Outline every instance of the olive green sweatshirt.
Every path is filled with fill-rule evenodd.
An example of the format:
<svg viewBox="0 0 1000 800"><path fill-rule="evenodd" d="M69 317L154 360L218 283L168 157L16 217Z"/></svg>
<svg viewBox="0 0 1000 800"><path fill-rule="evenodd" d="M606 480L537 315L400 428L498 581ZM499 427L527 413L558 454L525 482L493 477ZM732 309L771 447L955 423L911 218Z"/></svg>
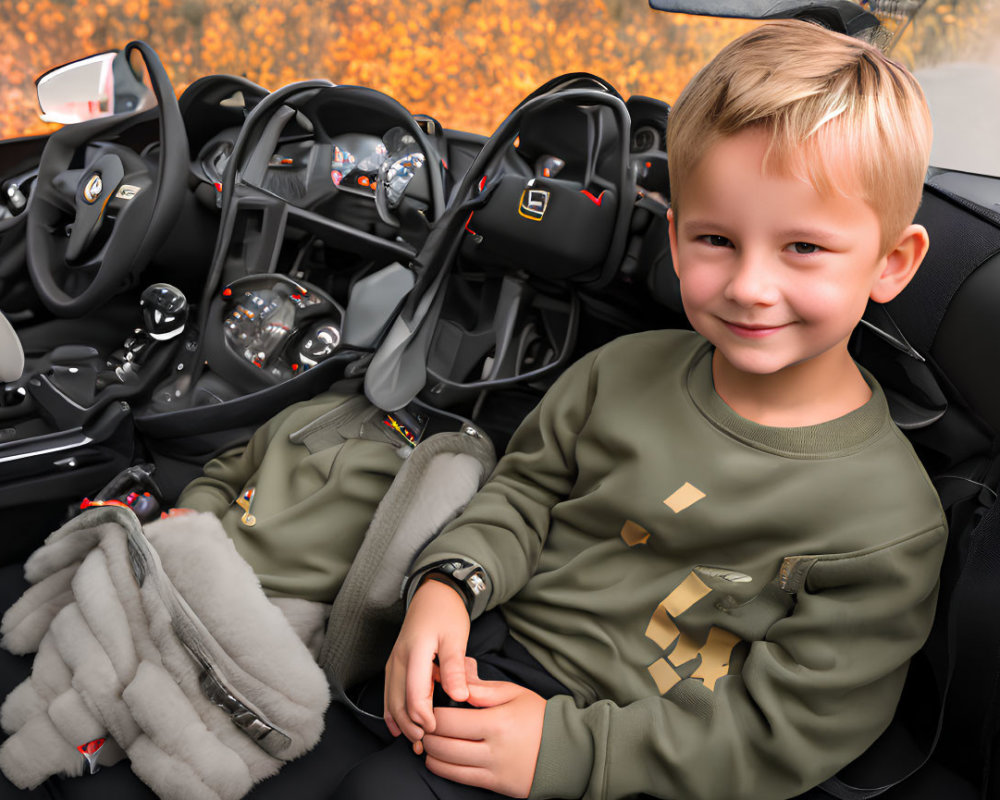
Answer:
<svg viewBox="0 0 1000 800"><path fill-rule="evenodd" d="M764 427L736 415L713 390L710 345L693 333L661 330L618 339L569 368L519 429L487 486L418 559L413 571L444 558L460 557L482 565L492 585L490 607L501 605L513 636L573 693L548 700L531 798L618 798L641 792L676 800L791 797L822 781L863 751L890 722L910 659L930 630L947 527L936 494L908 442L890 420L884 395L869 375L873 398L857 411L824 424L797 428Z"/></svg>
<svg viewBox="0 0 1000 800"><path fill-rule="evenodd" d="M251 565L267 594L331 603L340 588L378 505L403 462L401 454L408 449L402 438L383 422L384 414L367 403L363 395L327 393L285 409L256 431L246 448L239 448L207 463L202 476L187 484L176 505L216 514L241 556Z"/></svg>

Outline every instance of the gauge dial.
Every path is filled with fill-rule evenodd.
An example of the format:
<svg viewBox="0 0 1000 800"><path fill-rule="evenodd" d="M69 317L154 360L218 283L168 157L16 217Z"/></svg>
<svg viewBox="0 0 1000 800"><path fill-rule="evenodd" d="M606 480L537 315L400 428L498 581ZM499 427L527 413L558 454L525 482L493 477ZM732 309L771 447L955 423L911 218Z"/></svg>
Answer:
<svg viewBox="0 0 1000 800"><path fill-rule="evenodd" d="M334 145L331 166L331 177L335 185L340 185L343 179L349 175L355 168L357 159L352 152L337 145Z"/></svg>

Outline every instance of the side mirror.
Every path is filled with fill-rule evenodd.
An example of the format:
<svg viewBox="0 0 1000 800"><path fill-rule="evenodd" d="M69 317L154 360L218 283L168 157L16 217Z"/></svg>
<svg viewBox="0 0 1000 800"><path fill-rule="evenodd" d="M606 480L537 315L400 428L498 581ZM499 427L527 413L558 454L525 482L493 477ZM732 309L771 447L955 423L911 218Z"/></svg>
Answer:
<svg viewBox="0 0 1000 800"><path fill-rule="evenodd" d="M879 38L892 38L883 27L879 14L897 15L897 4L892 4L892 12L876 10L874 13L861 7L868 5L867 0L859 3L854 0L711 0L649 0L649 6L655 10L705 16L731 17L755 20L778 19L805 19L844 34L873 41ZM908 4L899 14L912 17L923 3ZM876 7L882 4L872 3Z"/></svg>
<svg viewBox="0 0 1000 800"><path fill-rule="evenodd" d="M131 65L121 52L111 51L87 57L49 70L36 80L36 90L42 121L68 124L146 109L156 105L155 95L144 80L144 64Z"/></svg>

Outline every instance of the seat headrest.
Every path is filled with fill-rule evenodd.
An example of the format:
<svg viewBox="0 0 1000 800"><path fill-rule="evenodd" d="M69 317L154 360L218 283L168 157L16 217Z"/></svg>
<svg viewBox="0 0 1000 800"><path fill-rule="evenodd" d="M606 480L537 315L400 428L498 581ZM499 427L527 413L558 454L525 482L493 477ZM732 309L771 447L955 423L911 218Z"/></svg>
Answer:
<svg viewBox="0 0 1000 800"><path fill-rule="evenodd" d="M0 381L7 382L15 380L21 376L24 364L24 353L19 339L15 331L1 312L0 314Z"/></svg>

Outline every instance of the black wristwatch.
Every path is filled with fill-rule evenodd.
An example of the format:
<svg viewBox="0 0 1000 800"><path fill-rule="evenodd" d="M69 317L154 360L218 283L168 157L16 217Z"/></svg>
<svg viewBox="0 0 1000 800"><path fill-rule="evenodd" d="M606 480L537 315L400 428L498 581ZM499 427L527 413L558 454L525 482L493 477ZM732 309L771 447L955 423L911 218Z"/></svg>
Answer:
<svg viewBox="0 0 1000 800"><path fill-rule="evenodd" d="M484 609L489 596L489 584L485 572L478 565L458 559L453 559L432 564L412 577L408 601L416 590L426 579L441 580L456 589L464 599L466 607L472 617L478 616Z"/></svg>

